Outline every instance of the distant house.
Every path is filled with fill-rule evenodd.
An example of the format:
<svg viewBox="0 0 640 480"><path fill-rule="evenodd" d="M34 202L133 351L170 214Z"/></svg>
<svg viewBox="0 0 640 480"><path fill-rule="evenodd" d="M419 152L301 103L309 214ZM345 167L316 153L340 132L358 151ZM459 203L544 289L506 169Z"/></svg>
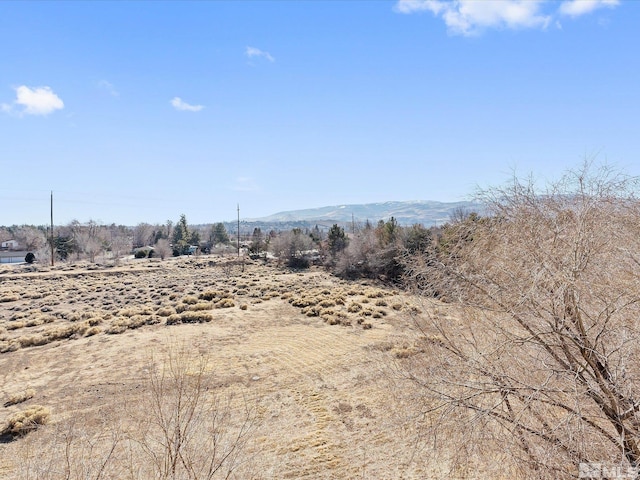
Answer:
<svg viewBox="0 0 640 480"><path fill-rule="evenodd" d="M7 240L9 241L4 241L0 243L0 249L5 250L17 250L20 248L17 240Z"/></svg>
<svg viewBox="0 0 640 480"><path fill-rule="evenodd" d="M24 251L14 250L0 250L0 264L4 264L23 263L25 262L25 258L28 252Z"/></svg>

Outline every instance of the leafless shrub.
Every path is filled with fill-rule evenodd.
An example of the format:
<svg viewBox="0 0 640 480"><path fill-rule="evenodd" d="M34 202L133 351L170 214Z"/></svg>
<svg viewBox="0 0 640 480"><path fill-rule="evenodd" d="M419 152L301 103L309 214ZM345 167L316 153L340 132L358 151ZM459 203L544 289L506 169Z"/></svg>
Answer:
<svg viewBox="0 0 640 480"><path fill-rule="evenodd" d="M118 479L133 480L142 478L199 480L204 479L257 478L251 473L246 473L252 467L248 449L259 420L255 406L241 395L222 395L214 390L214 377L205 358L191 353L185 346L171 346L165 358L157 361L151 358L148 368L148 376L140 387L134 391L118 393L118 405L101 407L95 412L77 413L22 439L16 460L19 464L13 477L19 480L100 479ZM35 406L12 418L4 434L23 435L48 422L48 409Z"/></svg>
<svg viewBox="0 0 640 480"><path fill-rule="evenodd" d="M438 294L456 303L443 308L415 321L423 333L423 354L415 354L406 362L407 373L425 392L424 408L431 408L431 416L441 412L437 426L445 425L475 444L482 435L490 435L492 444L511 454L522 475L532 478L575 478L580 462L614 462L625 467L640 467L640 347L637 321L640 315L640 204L633 193L638 180L587 164L541 192L531 183L515 179L509 187L483 193L483 202L490 206L491 217L470 217L450 227L438 257L413 258L406 266L412 269L414 285L428 296Z"/></svg>
<svg viewBox="0 0 640 480"><path fill-rule="evenodd" d="M234 398L212 394L210 368L205 358L193 355L184 347L172 347L163 363L152 367L144 399L141 404L145 410L134 430L139 433L131 439L143 460L137 472L140 478L191 479L230 478L234 472L246 459L244 449L256 424L256 411L245 401L235 402Z"/></svg>
<svg viewBox="0 0 640 480"><path fill-rule="evenodd" d="M171 255L172 251L171 247L167 239L159 239L155 245L154 249L155 255L160 256L161 260L165 260L169 256Z"/></svg>

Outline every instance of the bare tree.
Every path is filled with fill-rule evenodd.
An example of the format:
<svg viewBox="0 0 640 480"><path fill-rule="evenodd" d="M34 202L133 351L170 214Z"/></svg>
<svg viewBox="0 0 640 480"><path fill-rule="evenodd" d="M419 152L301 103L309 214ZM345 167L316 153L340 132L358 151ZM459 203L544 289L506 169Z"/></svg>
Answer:
<svg viewBox="0 0 640 480"><path fill-rule="evenodd" d="M346 247L342 249L337 257L335 270L338 275L349 278L355 278L361 276L371 276L370 260L375 256L379 249L377 237L373 228L363 228L351 237Z"/></svg>
<svg viewBox="0 0 640 480"><path fill-rule="evenodd" d="M84 224L74 221L70 224L75 241L78 246L79 251L86 255L90 262L95 263L97 256L105 250L107 242L109 236L104 227L92 220Z"/></svg>
<svg viewBox="0 0 640 480"><path fill-rule="evenodd" d="M122 256L130 253L132 248L132 242L129 233L123 228L116 228L111 230L111 238L109 245L114 263L114 264L118 264L120 259Z"/></svg>
<svg viewBox="0 0 640 480"><path fill-rule="evenodd" d="M0 242L2 242L10 240L14 237L13 236L9 230L5 227L0 227Z"/></svg>
<svg viewBox="0 0 640 480"><path fill-rule="evenodd" d="M177 479L201 479L230 478L234 472L246 459L246 446L256 425L256 410L245 400L236 401L232 396L223 397L213 393L212 377L208 372L211 368L206 359L193 354L184 346L170 348L168 355L161 365L152 364L145 400L142 404L144 411L137 429L139 433L133 440L139 446L141 456L146 460L139 469L138 476L146 478Z"/></svg>
<svg viewBox="0 0 640 480"><path fill-rule="evenodd" d="M147 223L140 223L134 228L133 235L133 245L135 248L142 247L153 244L155 227Z"/></svg>
<svg viewBox="0 0 640 480"><path fill-rule="evenodd" d="M154 248L155 254L163 260L171 254L172 250L168 240L161 237L157 242Z"/></svg>
<svg viewBox="0 0 640 480"><path fill-rule="evenodd" d="M87 257L91 263L95 263L97 256L104 250L104 246L102 242L99 238L91 236L88 232L82 232L78 237L78 244L82 251Z"/></svg>
<svg viewBox="0 0 640 480"><path fill-rule="evenodd" d="M596 168L587 163L582 169L570 172L543 191L537 191L533 182L515 179L509 187L483 192L481 200L490 208L490 217L464 219L452 228L439 256L412 257L408 264L415 284L426 296L443 294L451 301L449 313L440 306L417 323L423 334L423 352L406 363L410 377L420 385L433 412L443 412L438 425L455 418L448 426L469 438L473 430L492 437L503 448L513 446L517 461L530 478L574 478L582 462L612 462L625 468L640 468L640 339L637 325L640 311L640 206L634 193L639 181L604 167Z"/></svg>
<svg viewBox="0 0 640 480"><path fill-rule="evenodd" d="M449 214L449 222L453 224L464 222L473 212L469 207L461 206L456 206Z"/></svg>
<svg viewBox="0 0 640 480"><path fill-rule="evenodd" d="M61 236L61 235L69 238L69 243L73 246L70 250L76 254L76 260L80 260L80 257L82 252L82 248L80 244L82 240L80 237L83 231L83 226L77 219L73 219L70 223L62 228L58 228L58 235ZM67 260L71 260L71 255L69 255Z"/></svg>
<svg viewBox="0 0 640 480"><path fill-rule="evenodd" d="M44 245L35 251L36 260L41 264L45 265L49 265L51 261L51 249L48 244L44 244Z"/></svg>
<svg viewBox="0 0 640 480"><path fill-rule="evenodd" d="M14 237L22 248L29 251L35 251L44 247L46 243L46 240L44 232L35 227L29 226L23 226L15 230Z"/></svg>
<svg viewBox="0 0 640 480"><path fill-rule="evenodd" d="M296 264L296 260L304 258L305 253L313 249L314 245L310 236L306 234L299 229L294 229L290 231L279 233L277 237L273 239L270 245L271 250L281 263L286 262L290 265Z"/></svg>

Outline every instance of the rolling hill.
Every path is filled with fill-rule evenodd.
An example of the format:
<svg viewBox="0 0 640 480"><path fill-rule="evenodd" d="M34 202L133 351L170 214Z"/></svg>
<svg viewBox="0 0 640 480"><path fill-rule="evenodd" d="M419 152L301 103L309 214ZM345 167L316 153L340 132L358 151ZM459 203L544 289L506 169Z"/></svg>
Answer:
<svg viewBox="0 0 640 480"><path fill-rule="evenodd" d="M400 225L410 225L418 223L428 226L439 225L447 222L455 211L462 209L464 211L477 211L481 209L481 204L467 201L453 202L423 201L388 201L379 203L339 205L279 212L265 217L257 218L243 219L248 222L280 223L301 222L318 222L325 223L329 222L346 223L354 221L361 222L368 220L373 223L383 220L387 220L393 216Z"/></svg>

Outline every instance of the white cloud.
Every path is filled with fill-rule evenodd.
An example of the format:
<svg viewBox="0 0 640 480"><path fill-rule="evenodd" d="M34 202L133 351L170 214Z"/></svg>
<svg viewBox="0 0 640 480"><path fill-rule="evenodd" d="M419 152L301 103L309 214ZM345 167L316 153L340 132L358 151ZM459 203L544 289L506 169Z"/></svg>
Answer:
<svg viewBox="0 0 640 480"><path fill-rule="evenodd" d="M619 4L619 0L567 0L563 2L556 9L557 3L543 0L427 0L398 0L394 7L395 12L406 14L425 12L430 12L437 17L441 17L447 26L449 33L468 36L476 35L489 28L507 28L511 29L536 28L545 29L559 15L574 17L590 13L599 8L606 7L614 7Z"/></svg>
<svg viewBox="0 0 640 480"><path fill-rule="evenodd" d="M245 51L245 55L250 59L256 57L262 57L266 59L271 62L275 62L275 59L269 52L263 51L257 48L247 46Z"/></svg>
<svg viewBox="0 0 640 480"><path fill-rule="evenodd" d="M1 104L2 111L8 113L16 113L21 116L24 115L47 115L53 112L64 108L64 103L48 86L31 88L27 86L23 85L15 88L16 98L12 104Z"/></svg>
<svg viewBox="0 0 640 480"><path fill-rule="evenodd" d="M113 84L106 80L102 80L98 82L98 88L99 88L105 91L110 95L114 97L118 97L119 96L119 92L118 92Z"/></svg>
<svg viewBox="0 0 640 480"><path fill-rule="evenodd" d="M408 14L423 11L430 11L436 15L441 14L439 13L447 7L447 2L440 0L399 0L393 8L398 12Z"/></svg>
<svg viewBox="0 0 640 480"><path fill-rule="evenodd" d="M526 28L544 28L549 24L551 17L541 13L542 0L458 0L447 2L440 0L399 0L395 7L396 12L408 14L416 12L427 11L442 17L451 34L475 35L488 28L509 28L513 29Z"/></svg>
<svg viewBox="0 0 640 480"><path fill-rule="evenodd" d="M205 107L202 105L192 105L185 102L179 97L174 97L170 102L173 107L177 110L182 111L189 111L196 112L201 110Z"/></svg>
<svg viewBox="0 0 640 480"><path fill-rule="evenodd" d="M597 9L605 7L612 8L618 6L620 2L617 0L567 0L562 2L559 8L559 14L575 17L591 13Z"/></svg>

